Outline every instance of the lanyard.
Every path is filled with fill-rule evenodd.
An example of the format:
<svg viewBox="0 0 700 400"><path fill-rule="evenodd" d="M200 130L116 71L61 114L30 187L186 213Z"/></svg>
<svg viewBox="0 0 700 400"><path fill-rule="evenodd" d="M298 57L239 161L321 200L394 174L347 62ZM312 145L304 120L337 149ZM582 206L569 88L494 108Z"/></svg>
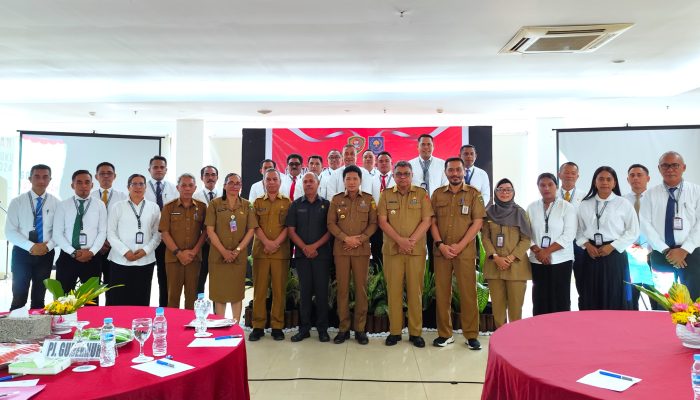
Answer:
<svg viewBox="0 0 700 400"><path fill-rule="evenodd" d="M105 205L106 206L108 206L110 202L114 191L112 191L114 190L110 191L108 195L107 202ZM98 190L100 197L101 199L103 191L102 190Z"/></svg>
<svg viewBox="0 0 700 400"><path fill-rule="evenodd" d="M570 191L570 202L573 201L576 189L576 187L575 187ZM561 197L563 200L566 192L562 187L560 190Z"/></svg>
<svg viewBox="0 0 700 400"><path fill-rule="evenodd" d="M33 216L33 227L36 228L36 223L38 214L42 212L44 204L46 203L48 196L42 199L41 206L37 209L35 209L34 200L33 200L30 192L28 192L28 196L30 200L30 204Z"/></svg>
<svg viewBox="0 0 700 400"><path fill-rule="evenodd" d="M73 196L74 204L76 208L76 212L78 216L80 219L80 231L82 232L84 228L83 223L83 218L84 216L87 212L91 204L91 199L83 200L88 203L87 204L84 208L84 209L83 213L80 213L79 209L79 205L78 201L75 196Z"/></svg>
<svg viewBox="0 0 700 400"><path fill-rule="evenodd" d="M675 205L675 212L676 216L678 215L679 211L679 204L678 199L679 201L682 192L683 186L683 182L681 182L674 194L670 189L672 188L666 187L666 189L670 198L674 201ZM677 197L676 195L677 192Z"/></svg>
<svg viewBox="0 0 700 400"><path fill-rule="evenodd" d="M604 205L602 209L599 213L599 202L600 201L596 200L596 213L597 225L597 229L600 230L600 219L602 216L607 206L608 202L609 201L604 201Z"/></svg>
<svg viewBox="0 0 700 400"><path fill-rule="evenodd" d="M140 219L144 209L145 204L145 200L146 199L142 200L139 213L137 214L136 210L133 204L130 199L128 202L137 220L138 226L139 231L141 231L141 219Z"/></svg>
<svg viewBox="0 0 700 400"><path fill-rule="evenodd" d="M165 192L166 182L164 181L160 181L161 183L161 196L164 196ZM154 186L152 181L149 181L149 185L150 185L153 191L154 195L158 196L157 195L157 192L155 186Z"/></svg>
<svg viewBox="0 0 700 400"><path fill-rule="evenodd" d="M544 213L545 227L545 234L548 234L548 226L549 228L548 222L552 211L556 203L556 199L551 203L548 209L549 212L548 213L546 209Z"/></svg>

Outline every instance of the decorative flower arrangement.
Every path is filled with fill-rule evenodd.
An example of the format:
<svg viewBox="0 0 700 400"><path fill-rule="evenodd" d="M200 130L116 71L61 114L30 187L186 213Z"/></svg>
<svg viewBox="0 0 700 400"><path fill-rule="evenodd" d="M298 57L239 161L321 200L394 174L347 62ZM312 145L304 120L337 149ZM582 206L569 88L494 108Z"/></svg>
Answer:
<svg viewBox="0 0 700 400"><path fill-rule="evenodd" d="M668 292L669 293L663 294L653 287L649 288L634 284L635 287L646 294L663 308L671 313L672 321L676 324L685 325L688 331L700 333L700 298L693 301L686 286L682 284L674 282Z"/></svg>
<svg viewBox="0 0 700 400"><path fill-rule="evenodd" d="M64 293L61 283L54 279L45 279L43 282L46 288L52 293L55 300L43 307L47 313L53 315L65 315L74 313L80 308L87 304L95 305L94 299L103 293L114 287L123 286L125 285L120 285L109 287L105 284L101 284L98 277L92 277L84 283L72 290L68 293Z"/></svg>

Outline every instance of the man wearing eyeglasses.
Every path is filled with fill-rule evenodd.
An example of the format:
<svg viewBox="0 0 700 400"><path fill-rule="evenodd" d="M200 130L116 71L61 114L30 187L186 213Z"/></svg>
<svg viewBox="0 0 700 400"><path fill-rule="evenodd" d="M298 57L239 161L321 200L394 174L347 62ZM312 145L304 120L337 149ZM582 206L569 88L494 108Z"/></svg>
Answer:
<svg viewBox="0 0 700 400"><path fill-rule="evenodd" d="M334 173L341 165L342 156L338 150L330 150L327 156L328 167L323 170L319 176L320 182L319 190L318 194L324 198L328 198L327 193L328 186L331 179Z"/></svg>
<svg viewBox="0 0 700 400"><path fill-rule="evenodd" d="M303 159L301 155L293 153L287 156L287 178L286 182L282 182L280 192L291 199L291 201L304 195L301 173L303 168Z"/></svg>
<svg viewBox="0 0 700 400"><path fill-rule="evenodd" d="M663 180L662 184L652 187L641 200L639 216L642 231L652 248L651 261L652 268L656 270L664 270L672 267L678 269L680 281L688 287L691 297L695 300L700 294L700 186L683 180L686 165L681 155L674 151L669 151L660 156L658 168Z"/></svg>

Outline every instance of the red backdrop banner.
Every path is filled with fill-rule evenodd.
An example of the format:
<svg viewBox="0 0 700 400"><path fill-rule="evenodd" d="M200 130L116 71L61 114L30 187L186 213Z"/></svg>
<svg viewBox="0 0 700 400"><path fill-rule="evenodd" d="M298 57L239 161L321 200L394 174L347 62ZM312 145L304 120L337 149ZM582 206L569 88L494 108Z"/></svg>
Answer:
<svg viewBox="0 0 700 400"><path fill-rule="evenodd" d="M417 139L421 134L428 134L434 137L434 156L444 159L457 156L463 141L463 131L466 136L467 127L417 127L395 128L307 128L271 129L271 141L272 159L276 161L283 171L286 164L286 156L292 153L297 153L303 156L305 166L308 156L316 154L321 155L324 160L324 166L327 166L327 155L330 150L335 149L340 151L344 145L350 143L355 145L358 150L358 164L361 165L361 153L368 149L372 149L377 154L383 143L383 149L391 153L393 162L412 159L418 156Z"/></svg>

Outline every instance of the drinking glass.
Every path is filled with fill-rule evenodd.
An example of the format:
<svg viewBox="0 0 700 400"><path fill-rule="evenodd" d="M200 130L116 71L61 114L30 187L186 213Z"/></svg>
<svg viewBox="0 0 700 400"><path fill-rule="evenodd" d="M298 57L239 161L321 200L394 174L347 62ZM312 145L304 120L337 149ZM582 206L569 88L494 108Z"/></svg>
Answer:
<svg viewBox="0 0 700 400"><path fill-rule="evenodd" d="M143 346L145 341L150 337L152 329L152 318L137 318L132 321L132 329L134 337L139 342L140 346L140 352L138 357L132 359L132 362L137 363L142 363L152 361L154 358L144 354Z"/></svg>
<svg viewBox="0 0 700 400"><path fill-rule="evenodd" d="M83 337L83 328L90 323L87 321L76 321L72 323L76 328L71 348L69 352L69 357L72 363L79 364L71 371L78 372L87 372L96 369L96 366L92 365L87 365L88 362L92 361L90 357L90 352L87 345L87 339Z"/></svg>

